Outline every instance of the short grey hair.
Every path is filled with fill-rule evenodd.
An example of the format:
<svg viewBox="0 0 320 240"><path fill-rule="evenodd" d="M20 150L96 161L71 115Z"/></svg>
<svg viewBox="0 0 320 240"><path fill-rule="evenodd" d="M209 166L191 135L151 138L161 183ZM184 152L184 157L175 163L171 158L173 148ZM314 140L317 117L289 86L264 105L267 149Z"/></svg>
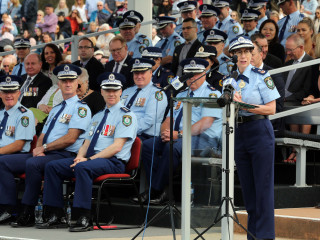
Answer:
<svg viewBox="0 0 320 240"><path fill-rule="evenodd" d="M303 37L302 38L299 34L295 33L296 34L293 34L288 37L287 38L287 42L290 38L297 46L304 46L305 43Z"/></svg>
<svg viewBox="0 0 320 240"><path fill-rule="evenodd" d="M88 72L85 68L79 68L83 71L82 72L78 77L78 80L83 83L88 82L89 77Z"/></svg>

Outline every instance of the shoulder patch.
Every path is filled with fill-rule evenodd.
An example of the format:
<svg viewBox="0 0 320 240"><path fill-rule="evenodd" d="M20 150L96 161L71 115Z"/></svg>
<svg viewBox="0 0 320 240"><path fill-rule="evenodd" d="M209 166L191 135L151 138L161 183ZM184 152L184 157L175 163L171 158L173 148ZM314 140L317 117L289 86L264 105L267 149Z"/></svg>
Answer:
<svg viewBox="0 0 320 240"><path fill-rule="evenodd" d="M229 59L226 57L222 57L221 60L223 61L227 61Z"/></svg>
<svg viewBox="0 0 320 240"><path fill-rule="evenodd" d="M131 125L132 123L132 117L129 115L123 115L122 121L123 125L127 127Z"/></svg>
<svg viewBox="0 0 320 240"><path fill-rule="evenodd" d="M181 45L181 41L177 40L174 42L174 45L175 47Z"/></svg>
<svg viewBox="0 0 320 240"><path fill-rule="evenodd" d="M232 29L233 33L238 34L239 32L239 27L237 26L233 26Z"/></svg>
<svg viewBox="0 0 320 240"><path fill-rule="evenodd" d="M24 115L21 119L21 125L24 127L28 127L29 123L29 117L25 116Z"/></svg>
<svg viewBox="0 0 320 240"><path fill-rule="evenodd" d="M268 88L273 90L275 86L273 81L271 77L269 76L270 77L266 77L264 80L264 81Z"/></svg>
<svg viewBox="0 0 320 240"><path fill-rule="evenodd" d="M161 91L157 91L156 93L155 91L155 97L158 101L162 101L163 99L163 93Z"/></svg>
<svg viewBox="0 0 320 240"><path fill-rule="evenodd" d="M125 112L128 113L126 112L130 112L130 109L126 107L121 107L120 109Z"/></svg>
<svg viewBox="0 0 320 240"><path fill-rule="evenodd" d="M83 107L79 107L78 109L78 113L79 117L84 118L87 116L87 109Z"/></svg>
<svg viewBox="0 0 320 240"><path fill-rule="evenodd" d="M27 112L27 109L22 106L21 106L17 108L21 111L20 112L24 113Z"/></svg>
<svg viewBox="0 0 320 240"><path fill-rule="evenodd" d="M257 68L253 67L251 70L254 72L255 72L261 75L265 75L267 72L268 71Z"/></svg>

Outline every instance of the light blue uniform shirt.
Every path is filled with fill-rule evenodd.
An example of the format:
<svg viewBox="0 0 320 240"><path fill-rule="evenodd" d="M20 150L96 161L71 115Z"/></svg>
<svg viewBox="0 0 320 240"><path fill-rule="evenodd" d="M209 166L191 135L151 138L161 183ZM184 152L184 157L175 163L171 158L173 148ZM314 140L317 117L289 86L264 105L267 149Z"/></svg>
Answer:
<svg viewBox="0 0 320 240"><path fill-rule="evenodd" d="M254 29L248 32L245 32L244 30L243 34L240 35L245 36L247 36L245 37L251 38L251 36L255 33L259 32L257 28L254 28Z"/></svg>
<svg viewBox="0 0 320 240"><path fill-rule="evenodd" d="M168 102L167 99L166 94L160 93L160 89L151 82L141 90L136 97L130 109L137 117L139 125L138 126L138 135L143 133L152 136L159 136L160 132L160 128ZM121 101L126 107L132 96L136 93L137 86L133 86L124 90L121 97ZM155 106L158 104L158 107Z"/></svg>
<svg viewBox="0 0 320 240"><path fill-rule="evenodd" d="M298 11L295 12L289 15L290 17L286 25L282 41L280 42L285 48L286 38L296 32L296 27L301 20L303 19L304 15L305 14L302 14ZM278 21L279 31L279 35L280 37L281 30L284 24L287 17L288 16L284 17Z"/></svg>
<svg viewBox="0 0 320 240"><path fill-rule="evenodd" d="M219 66L219 72L226 76L230 74L228 70L228 69L232 70L231 69L234 64L231 61L226 63L225 64L224 61L225 62L230 59L228 56L227 56L222 52L217 58L217 59L219 63L220 64L222 64L222 65ZM221 63L224 63L224 64L223 64Z"/></svg>
<svg viewBox="0 0 320 240"><path fill-rule="evenodd" d="M173 56L174 51L175 47L185 42L185 39L180 36L180 35L175 32L173 32L173 34L168 37L168 40L166 44L162 50L162 57L171 56ZM160 48L161 48L166 39L164 39L166 38L162 39L154 46Z"/></svg>
<svg viewBox="0 0 320 240"><path fill-rule="evenodd" d="M304 10L310 11L313 14L308 14L311 19L313 20L315 16L315 12L318 5L318 4L317 0L310 0L310 2L309 2L306 0L304 0L302 3L303 7L304 5Z"/></svg>
<svg viewBox="0 0 320 240"><path fill-rule="evenodd" d="M211 127L207 129L202 133L206 134L209 137L219 139L221 138L222 126L222 108L205 108L200 106L196 107L193 106L192 109L191 124L193 125L204 117L214 117L215 119ZM221 93L217 90L216 90L205 81L197 90L193 91L194 94L193 97L207 97L205 98L211 97L215 98L220 97ZM174 121L175 121L183 107L183 102L175 102L173 110L173 117ZM187 97L188 89L176 95L177 98ZM182 130L183 122L183 116L179 126L179 130ZM170 111L167 116L168 118L170 115Z"/></svg>
<svg viewBox="0 0 320 240"><path fill-rule="evenodd" d="M175 29L175 32L179 35L181 36L182 34L182 23L181 23L177 25ZM197 24L197 32L199 33L202 29L202 25L201 21L197 18L195 20Z"/></svg>
<svg viewBox="0 0 320 240"><path fill-rule="evenodd" d="M22 63L22 69L20 77L21 76L24 74L26 74L24 63L25 62L16 64L15 67L14 67L12 72L11 75L16 75L17 77L19 70L20 66Z"/></svg>
<svg viewBox="0 0 320 240"><path fill-rule="evenodd" d="M258 20L258 23L256 27L259 31L261 25L264 21L268 19L267 15L264 16L264 17Z"/></svg>
<svg viewBox="0 0 320 240"><path fill-rule="evenodd" d="M18 140L24 140L26 141L21 152L30 152L30 144L33 139L33 137L36 133L35 128L35 121L33 112L24 107L17 101L16 105L11 108L7 111L8 117L6 125L2 135L2 139L0 139L0 147L3 147L12 143ZM5 109L0 109L0 123L4 117Z"/></svg>
<svg viewBox="0 0 320 240"><path fill-rule="evenodd" d="M241 93L242 99L245 103L256 105L264 105L280 97L277 89L274 84L272 79L267 71L256 68L251 65L249 65L245 70L242 75L248 78L244 80L246 85L241 89ZM255 114L242 110L240 110L239 113L240 116L246 116L255 115ZM239 85L241 78L237 82Z"/></svg>
<svg viewBox="0 0 320 240"><path fill-rule="evenodd" d="M114 143L114 139L119 138L128 138L121 150L115 156L119 159L126 161L128 161L131 155L131 148L137 134L137 128L138 124L137 119L134 113L125 107L119 102L110 108L109 107L109 112L105 123L100 134L99 133L98 139L94 148L95 154L100 152L109 146ZM90 123L87 133L86 139L91 140L105 113L106 108L94 115Z"/></svg>
<svg viewBox="0 0 320 240"><path fill-rule="evenodd" d="M219 19L214 27L214 29L218 29L224 32L228 35L228 41L226 44L227 46L229 41L230 41L239 35L243 33L243 30L240 24L231 18L230 15L229 16L225 18L222 22L220 29L218 28L219 24L221 22Z"/></svg>
<svg viewBox="0 0 320 240"><path fill-rule="evenodd" d="M83 132L76 141L75 143L64 149L67 151L77 153L83 142L86 136L85 132L89 125L91 118L91 111L89 107L84 103L80 101L77 95L73 97L66 100L66 105L64 109L60 114L57 119L54 126L49 135L47 139L47 143L50 143L66 135L69 129L78 129L83 130ZM58 111L61 109L62 105L60 104L54 107L50 112L44 127L42 133L46 133L50 124L50 123Z"/></svg>

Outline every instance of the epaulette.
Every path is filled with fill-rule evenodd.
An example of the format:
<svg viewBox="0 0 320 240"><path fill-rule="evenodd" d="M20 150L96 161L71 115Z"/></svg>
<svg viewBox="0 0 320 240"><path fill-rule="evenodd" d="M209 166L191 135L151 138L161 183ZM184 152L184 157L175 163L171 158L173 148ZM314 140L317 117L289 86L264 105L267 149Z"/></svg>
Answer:
<svg viewBox="0 0 320 240"><path fill-rule="evenodd" d="M226 61L229 59L226 57L222 57L221 60Z"/></svg>
<svg viewBox="0 0 320 240"><path fill-rule="evenodd" d="M19 109L21 113L23 113L27 112L27 109L25 107L21 106L17 108Z"/></svg>
<svg viewBox="0 0 320 240"><path fill-rule="evenodd" d="M235 23L237 22L233 19L230 19L230 22L234 24Z"/></svg>
<svg viewBox="0 0 320 240"><path fill-rule="evenodd" d="M174 39L179 39L180 41L180 37L178 36L174 36Z"/></svg>
<svg viewBox="0 0 320 240"><path fill-rule="evenodd" d="M171 71L169 69L165 69L164 67L165 72L169 73Z"/></svg>
<svg viewBox="0 0 320 240"><path fill-rule="evenodd" d="M17 66L21 63L18 63L14 66Z"/></svg>
<svg viewBox="0 0 320 240"><path fill-rule="evenodd" d="M159 89L161 89L161 87L159 87L154 83L153 82L153 86Z"/></svg>
<svg viewBox="0 0 320 240"><path fill-rule="evenodd" d="M215 91L216 89L212 86L209 84L207 86L210 90Z"/></svg>
<svg viewBox="0 0 320 240"><path fill-rule="evenodd" d="M130 112L130 109L126 107L121 107L120 109L125 112L127 113Z"/></svg>
<svg viewBox="0 0 320 240"><path fill-rule="evenodd" d="M251 71L252 69L252 71L257 73L261 75L265 75L267 72L268 71L264 70L258 68L252 67Z"/></svg>
<svg viewBox="0 0 320 240"><path fill-rule="evenodd" d="M87 104L85 101L81 100L77 101L83 104Z"/></svg>
<svg viewBox="0 0 320 240"><path fill-rule="evenodd" d="M147 36L142 34L143 35L139 35L139 37L144 38L148 37Z"/></svg>
<svg viewBox="0 0 320 240"><path fill-rule="evenodd" d="M303 13L301 13L298 15L302 18L306 17L305 16Z"/></svg>
<svg viewBox="0 0 320 240"><path fill-rule="evenodd" d="M225 75L222 79L223 81L229 77L230 76Z"/></svg>

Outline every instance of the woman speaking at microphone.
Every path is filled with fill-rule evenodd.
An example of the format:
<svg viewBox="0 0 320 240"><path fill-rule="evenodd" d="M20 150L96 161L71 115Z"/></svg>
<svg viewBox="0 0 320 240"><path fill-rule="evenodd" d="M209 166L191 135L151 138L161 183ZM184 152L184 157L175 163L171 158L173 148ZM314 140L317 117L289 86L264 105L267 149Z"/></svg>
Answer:
<svg viewBox="0 0 320 240"><path fill-rule="evenodd" d="M274 139L273 127L267 116L275 114L276 108L276 100L280 96L268 72L252 66L250 63L254 46L250 39L243 37L237 37L230 42L229 51L232 55L237 55L238 59L237 64L239 76L236 80L240 90L234 94L234 101L245 103L240 106L239 116L237 120L237 126L235 129L235 160L240 181L246 209L248 213L248 231L258 239L275 239L274 220ZM250 110L248 107L241 107L246 103L257 107ZM248 233L248 239L253 239Z"/></svg>

